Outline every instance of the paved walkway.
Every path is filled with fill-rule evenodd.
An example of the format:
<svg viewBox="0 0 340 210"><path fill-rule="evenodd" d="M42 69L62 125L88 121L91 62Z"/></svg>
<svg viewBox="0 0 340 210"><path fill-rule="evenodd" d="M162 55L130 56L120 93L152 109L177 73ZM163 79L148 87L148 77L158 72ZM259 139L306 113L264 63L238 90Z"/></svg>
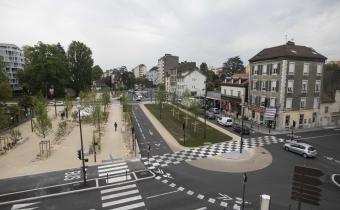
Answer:
<svg viewBox="0 0 340 210"><path fill-rule="evenodd" d="M272 160L272 156L268 151L261 147L256 148L252 148L244 149L245 153L242 155L237 155L234 153L225 153L225 154L192 161L187 163L189 164L202 169L215 171L226 172L240 172L253 171L261 169L266 167L271 164ZM157 118L153 116L151 112L141 103L140 106L153 125L158 131L162 137L173 151L173 152L177 152L190 149L190 148L180 145L177 141L157 119ZM239 140L240 137L214 124L207 121L207 124L215 128L228 135L233 137L233 140Z"/></svg>
<svg viewBox="0 0 340 210"><path fill-rule="evenodd" d="M31 132L30 121L22 124L18 127L24 139L28 140L3 155L0 155L0 179L4 178L41 173L66 169L77 168L81 166L81 162L77 157L77 152L80 148L80 132L78 122L70 122L68 123L70 132L67 136L62 139L57 143L51 143L52 151L51 155L48 158L38 159L39 148L38 144L42 139ZM86 165L94 165L110 158L120 157L129 159L134 157L128 153L122 134L122 109L118 102L107 108L109 112L108 124L104 125L101 143L101 151L97 153L97 163L94 160L93 154L88 156L89 161ZM94 127L89 123L82 123L82 133L85 149L90 147L92 142ZM49 115L52 119L52 127L53 131L57 130L57 125L62 119L54 117L54 107L48 107ZM54 131L45 138L53 141L55 135ZM114 122L117 122L118 126L117 132L114 131ZM57 107L57 111L61 111L64 107Z"/></svg>

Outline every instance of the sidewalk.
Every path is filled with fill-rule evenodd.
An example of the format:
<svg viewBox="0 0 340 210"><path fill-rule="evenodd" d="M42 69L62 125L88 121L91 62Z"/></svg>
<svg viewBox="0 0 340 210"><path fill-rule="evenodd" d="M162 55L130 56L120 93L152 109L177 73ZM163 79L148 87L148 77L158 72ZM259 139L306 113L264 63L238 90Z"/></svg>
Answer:
<svg viewBox="0 0 340 210"><path fill-rule="evenodd" d="M205 159L201 159L188 162L190 165L206 170L216 171L223 172L230 172L235 173L252 171L259 170L268 166L272 163L272 157L270 153L266 150L261 147L257 148L244 149L242 154L235 152L225 153L225 154L207 158ZM175 152L188 149L188 147L181 146L176 140L162 124L158 121L156 117L152 115L150 111L145 107L143 103L140 103L139 105L145 114L162 137L169 146L173 152ZM212 127L217 128L222 132L233 137L234 136L238 137L232 140L238 140L240 138L234 134L230 135L230 132L214 124L207 121Z"/></svg>
<svg viewBox="0 0 340 210"><path fill-rule="evenodd" d="M51 140L51 154L48 158L40 159L36 158L39 151L38 143L43 139L31 131L31 126L29 121L18 126L23 138L28 140L10 150L5 154L0 156L0 179L18 176L29 175L53 171L77 168L81 167L81 162L77 156L77 152L80 148L80 133L79 124L76 120L74 123L71 119L68 123L70 131L69 134L57 142L53 144L54 133L50 134L45 138ZM108 106L109 115L108 122L103 128L103 135L101 141L101 151L97 151L97 162L94 162L94 154L85 157L89 159L89 162L85 165L93 165L100 164L104 160L112 158L120 157L129 159L134 157L128 154L125 144L123 140L121 125L122 125L122 109L118 102L118 104ZM85 150L92 146L94 128L91 123L82 123L82 134ZM48 107L49 115L52 119L52 128L54 132L56 132L58 123L62 119L54 117L54 107ZM114 131L114 122L117 122L118 126L117 132ZM57 111L62 110L63 107L57 107Z"/></svg>

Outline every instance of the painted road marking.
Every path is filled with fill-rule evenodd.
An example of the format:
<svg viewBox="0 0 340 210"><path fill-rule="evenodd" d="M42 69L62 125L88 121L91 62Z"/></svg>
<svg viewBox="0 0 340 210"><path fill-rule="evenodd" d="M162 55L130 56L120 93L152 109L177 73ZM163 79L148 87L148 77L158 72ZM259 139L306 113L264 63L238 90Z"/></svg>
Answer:
<svg viewBox="0 0 340 210"><path fill-rule="evenodd" d="M128 202L142 199L143 198L139 195L137 196L135 196L122 199L109 202L103 203L102 206L104 208L106 207L115 205L124 203Z"/></svg>
<svg viewBox="0 0 340 210"><path fill-rule="evenodd" d="M128 210L137 208L145 206L145 203L144 202L140 202L138 203L129 205L117 208L111 209L112 210Z"/></svg>
<svg viewBox="0 0 340 210"><path fill-rule="evenodd" d="M101 190L101 194L104 194L113 192L127 189L135 188L137 187L136 184L130 184L132 185L128 185L114 188L109 189Z"/></svg>
<svg viewBox="0 0 340 210"><path fill-rule="evenodd" d="M218 193L220 196L216 198L219 199L226 201L231 200L232 200L232 198L226 194Z"/></svg>
<svg viewBox="0 0 340 210"><path fill-rule="evenodd" d="M216 200L212 198L210 198L209 197L208 202L213 203L215 203Z"/></svg>
<svg viewBox="0 0 340 210"><path fill-rule="evenodd" d="M153 133L149 128L149 133L151 137L153 134Z"/></svg>
<svg viewBox="0 0 340 210"><path fill-rule="evenodd" d="M41 202L32 202L34 203L30 203L14 204L11 209L12 210L31 210L39 208L37 207L24 208L26 207L34 205L39 203Z"/></svg>
<svg viewBox="0 0 340 210"><path fill-rule="evenodd" d="M107 180L107 184L118 182L129 180L131 180L131 176L129 175L125 176L124 174L124 176L114 177L115 178L110 178Z"/></svg>
<svg viewBox="0 0 340 210"><path fill-rule="evenodd" d="M100 197L102 198L100 199L105 200L115 198L124 196L133 194L137 194L140 192L136 189L134 190L132 190L119 193L108 195Z"/></svg>
<svg viewBox="0 0 340 210"><path fill-rule="evenodd" d="M123 169L125 169L129 167L126 165L124 166L120 166L109 168L98 170L99 173L103 173L107 172L112 171Z"/></svg>
<svg viewBox="0 0 340 210"><path fill-rule="evenodd" d="M172 183L168 186L173 187L177 186L176 185L175 183Z"/></svg>
<svg viewBox="0 0 340 210"><path fill-rule="evenodd" d="M190 190L188 191L187 192L188 195L193 195L194 193L194 192Z"/></svg>
<svg viewBox="0 0 340 210"><path fill-rule="evenodd" d="M204 195L200 194L198 195L197 196L198 199L203 199L204 197Z"/></svg>
<svg viewBox="0 0 340 210"><path fill-rule="evenodd" d="M156 195L147 197L145 198L148 199L158 197L165 195L166 195L178 192L178 190L174 190L176 191L171 191L169 192Z"/></svg>
<svg viewBox="0 0 340 210"><path fill-rule="evenodd" d="M179 187L178 190L180 191L184 191L185 188L181 187Z"/></svg>
<svg viewBox="0 0 340 210"><path fill-rule="evenodd" d="M98 169L102 169L112 167L124 165L126 165L126 163L124 162L119 162L121 163L111 164L110 162L110 164L98 166Z"/></svg>
<svg viewBox="0 0 340 210"><path fill-rule="evenodd" d="M127 170L121 170L105 173L103 173L99 174L100 177L105 176L108 174L109 175L113 175L122 173L129 172L129 169L125 169Z"/></svg>

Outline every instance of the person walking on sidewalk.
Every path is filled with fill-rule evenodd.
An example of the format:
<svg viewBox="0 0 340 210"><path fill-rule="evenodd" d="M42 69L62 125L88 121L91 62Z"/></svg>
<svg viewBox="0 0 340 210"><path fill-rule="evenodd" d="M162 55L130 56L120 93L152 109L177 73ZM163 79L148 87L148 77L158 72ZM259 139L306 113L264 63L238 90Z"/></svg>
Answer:
<svg viewBox="0 0 340 210"><path fill-rule="evenodd" d="M116 122L114 123L115 131L117 131L117 123Z"/></svg>

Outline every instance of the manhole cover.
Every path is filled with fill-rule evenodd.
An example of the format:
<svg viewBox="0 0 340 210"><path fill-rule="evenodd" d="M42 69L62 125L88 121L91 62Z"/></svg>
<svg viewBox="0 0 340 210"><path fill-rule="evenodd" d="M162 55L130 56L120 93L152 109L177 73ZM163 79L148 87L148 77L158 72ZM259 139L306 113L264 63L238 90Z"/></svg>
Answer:
<svg viewBox="0 0 340 210"><path fill-rule="evenodd" d="M149 171L145 170L146 171L139 171L135 172L135 174L137 178L137 179L151 177L154 175Z"/></svg>

